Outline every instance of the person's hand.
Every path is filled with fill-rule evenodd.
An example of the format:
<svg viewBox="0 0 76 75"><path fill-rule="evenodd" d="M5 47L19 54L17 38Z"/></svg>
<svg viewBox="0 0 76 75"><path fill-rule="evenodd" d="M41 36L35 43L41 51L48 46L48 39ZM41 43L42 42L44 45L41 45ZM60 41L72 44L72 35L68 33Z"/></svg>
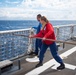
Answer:
<svg viewBox="0 0 76 75"><path fill-rule="evenodd" d="M33 35L29 35L29 38L33 38L35 36Z"/></svg>

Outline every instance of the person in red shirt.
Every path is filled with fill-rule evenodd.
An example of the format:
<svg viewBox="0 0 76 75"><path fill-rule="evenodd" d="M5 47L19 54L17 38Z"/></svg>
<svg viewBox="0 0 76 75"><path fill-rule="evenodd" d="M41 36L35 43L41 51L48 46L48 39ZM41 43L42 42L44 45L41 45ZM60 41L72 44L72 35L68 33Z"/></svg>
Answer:
<svg viewBox="0 0 76 75"><path fill-rule="evenodd" d="M60 63L60 66L57 67L58 70L61 70L65 68L65 66L62 59L60 57L57 52L57 47L55 42L53 41L45 40L47 39L51 39L55 40L56 39L54 31L54 29L51 23L49 23L49 22L45 16L42 16L41 19L41 21L40 21L42 25L42 29L39 33L35 35L31 35L30 38L36 37L34 38L38 37L43 38L42 40L42 44L39 56L39 63L35 66L38 67L43 65L43 61L44 55L48 47L50 47L50 51L54 59L59 63Z"/></svg>

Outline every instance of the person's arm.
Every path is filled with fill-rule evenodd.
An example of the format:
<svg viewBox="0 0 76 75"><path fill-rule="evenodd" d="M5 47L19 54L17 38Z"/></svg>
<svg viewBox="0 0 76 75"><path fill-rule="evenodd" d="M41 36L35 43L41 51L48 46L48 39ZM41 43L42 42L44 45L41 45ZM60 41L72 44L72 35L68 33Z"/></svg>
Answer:
<svg viewBox="0 0 76 75"><path fill-rule="evenodd" d="M42 33L42 29L38 34L29 36L31 38L38 37L42 37L43 36Z"/></svg>
<svg viewBox="0 0 76 75"><path fill-rule="evenodd" d="M42 30L37 34L33 36L36 37L42 37L43 35L42 34Z"/></svg>
<svg viewBox="0 0 76 75"><path fill-rule="evenodd" d="M37 33L39 33L41 29L42 26L40 22L39 25L36 27L31 27L37 30Z"/></svg>
<svg viewBox="0 0 76 75"><path fill-rule="evenodd" d="M37 30L38 27L31 27Z"/></svg>

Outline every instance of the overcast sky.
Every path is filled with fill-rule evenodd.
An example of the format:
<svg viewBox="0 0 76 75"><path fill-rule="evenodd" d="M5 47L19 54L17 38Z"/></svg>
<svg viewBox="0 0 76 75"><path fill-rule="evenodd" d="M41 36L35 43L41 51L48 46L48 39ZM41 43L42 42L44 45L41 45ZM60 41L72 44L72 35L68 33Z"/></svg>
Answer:
<svg viewBox="0 0 76 75"><path fill-rule="evenodd" d="M20 20L18 19L28 20L26 19L30 20L28 19L34 19L35 20L36 19L36 15L39 14L45 15L49 20L76 20L76 0L0 0L0 20L7 19L11 19L9 20L13 19Z"/></svg>

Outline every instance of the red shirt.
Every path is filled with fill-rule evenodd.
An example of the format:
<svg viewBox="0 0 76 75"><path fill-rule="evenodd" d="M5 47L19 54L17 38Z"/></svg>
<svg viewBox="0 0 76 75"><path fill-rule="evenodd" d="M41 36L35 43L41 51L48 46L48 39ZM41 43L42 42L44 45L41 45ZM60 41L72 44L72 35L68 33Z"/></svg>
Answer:
<svg viewBox="0 0 76 75"><path fill-rule="evenodd" d="M52 25L53 24L47 23L43 29L44 30L42 30L37 34L33 37L38 37L42 38L51 39L55 40L55 36L54 29ZM48 45L52 44L54 42L52 41L45 40L42 42Z"/></svg>

